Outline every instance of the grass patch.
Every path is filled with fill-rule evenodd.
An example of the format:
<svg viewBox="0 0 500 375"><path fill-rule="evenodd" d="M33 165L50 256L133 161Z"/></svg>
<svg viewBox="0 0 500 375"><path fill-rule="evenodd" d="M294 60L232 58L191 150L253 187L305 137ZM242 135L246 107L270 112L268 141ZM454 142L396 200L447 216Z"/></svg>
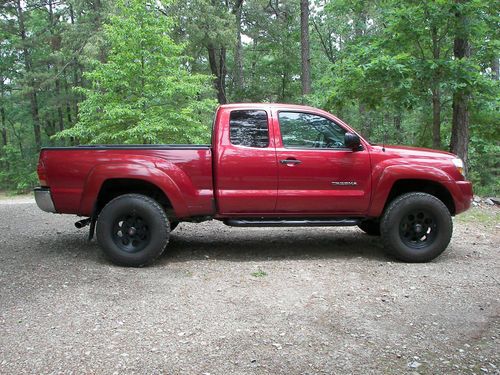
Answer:
<svg viewBox="0 0 500 375"><path fill-rule="evenodd" d="M34 196L32 192L25 193L21 193L14 191L12 191L0 190L0 200L22 198L29 198Z"/></svg>
<svg viewBox="0 0 500 375"><path fill-rule="evenodd" d="M0 190L0 199L4 199L12 197L18 195L15 191L9 190Z"/></svg>
<svg viewBox="0 0 500 375"><path fill-rule="evenodd" d="M252 273L251 275L254 277L263 277L267 276L267 273L261 269L259 267L258 271Z"/></svg>
<svg viewBox="0 0 500 375"><path fill-rule="evenodd" d="M473 207L466 212L456 216L456 221L466 223L477 223L494 226L500 222L500 211L497 207L485 208Z"/></svg>

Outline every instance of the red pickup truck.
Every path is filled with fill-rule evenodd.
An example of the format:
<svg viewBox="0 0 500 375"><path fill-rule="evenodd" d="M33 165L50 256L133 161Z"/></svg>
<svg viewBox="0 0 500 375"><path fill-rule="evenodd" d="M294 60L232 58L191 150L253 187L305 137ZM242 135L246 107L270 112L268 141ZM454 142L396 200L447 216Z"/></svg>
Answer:
<svg viewBox="0 0 500 375"><path fill-rule="evenodd" d="M79 215L86 218L75 223L80 228L90 223L89 239L93 237L95 227L98 242L111 261L124 266L140 266L151 263L166 249L170 233L182 221L198 222L215 219L231 226L357 226L370 235L380 235L386 249L398 259L409 262L424 262L434 259L446 249L452 234L452 216L469 209L472 198L472 185L465 179L463 162L453 154L425 149L374 145L365 140L343 121L324 111L306 106L279 104L231 104L218 107L213 125L212 145L107 145L43 148L40 154L38 172L41 187L35 189L36 202L41 209L48 212Z"/></svg>

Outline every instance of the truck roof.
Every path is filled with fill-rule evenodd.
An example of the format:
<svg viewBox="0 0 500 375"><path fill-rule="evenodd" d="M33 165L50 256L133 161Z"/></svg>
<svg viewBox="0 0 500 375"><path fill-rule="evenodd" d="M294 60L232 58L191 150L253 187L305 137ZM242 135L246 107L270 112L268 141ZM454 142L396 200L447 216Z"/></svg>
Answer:
<svg viewBox="0 0 500 375"><path fill-rule="evenodd" d="M281 108L301 110L318 111L318 109L310 106L300 105L295 104L277 103L268 103L264 102L262 103L233 103L220 105L221 110L222 109L247 108L262 107Z"/></svg>

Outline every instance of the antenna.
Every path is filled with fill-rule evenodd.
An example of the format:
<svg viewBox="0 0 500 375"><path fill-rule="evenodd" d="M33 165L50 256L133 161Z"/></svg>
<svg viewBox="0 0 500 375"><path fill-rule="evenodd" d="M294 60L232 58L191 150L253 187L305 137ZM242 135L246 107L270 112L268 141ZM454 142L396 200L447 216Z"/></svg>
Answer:
<svg viewBox="0 0 500 375"><path fill-rule="evenodd" d="M386 138L387 134L385 126L384 127L384 132L383 137L382 150L383 152L387 151L385 150Z"/></svg>

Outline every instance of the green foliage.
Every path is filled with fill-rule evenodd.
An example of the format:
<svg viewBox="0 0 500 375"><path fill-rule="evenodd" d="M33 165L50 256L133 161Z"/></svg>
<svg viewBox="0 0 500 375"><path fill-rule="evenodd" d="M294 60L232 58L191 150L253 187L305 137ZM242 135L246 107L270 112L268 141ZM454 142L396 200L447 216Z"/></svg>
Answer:
<svg viewBox="0 0 500 375"><path fill-rule="evenodd" d="M493 195L494 196L500 196L500 131L500 101L498 98L496 102L488 102L481 108L476 108L471 119L471 140L469 145L470 149L470 156L469 177L474 183L474 189L476 194L483 196Z"/></svg>
<svg viewBox="0 0 500 375"><path fill-rule="evenodd" d="M148 0L122 0L117 3L117 14L111 17L109 24L105 26L105 37L109 45L108 58L105 63L96 62L93 70L83 76L91 82L90 88L80 88L79 92L85 95L86 99L80 105L80 113L79 122L72 128L64 131L57 136L66 138L74 137L82 141L92 143L180 143L207 142L209 138L210 117L215 104L211 97L210 76L189 72L189 59L182 55L183 47L175 43L167 33L174 27L171 18L164 15L156 8L156 2Z"/></svg>
<svg viewBox="0 0 500 375"><path fill-rule="evenodd" d="M330 69L325 70L318 82L320 87L315 93L312 102L338 114L374 141L405 143L410 145L432 147L433 99L437 98L441 133L441 147L446 148L450 141L453 92L462 88L470 96L471 136L469 147L470 178L475 184L476 191L482 194L498 194L499 160L492 155L499 155L498 116L499 81L492 78L489 72L492 61L498 61L498 16L487 1L473 0L457 5L454 0L411 1L383 0L374 8L373 2L334 0L329 2L315 20L324 55L332 62ZM453 58L454 35L466 31L475 52L471 58L459 60ZM456 20L457 7L467 15L469 30L461 30ZM324 48L329 35L324 32L335 32L336 40L332 48Z"/></svg>
<svg viewBox="0 0 500 375"><path fill-rule="evenodd" d="M500 220L500 211L496 209L486 210L482 208L478 207L472 207L471 209L462 214L457 216L455 220L465 223L477 224L479 223L492 229L495 228Z"/></svg>
<svg viewBox="0 0 500 375"><path fill-rule="evenodd" d="M24 193L34 188L38 182L38 178L35 170L36 168L36 157L26 157L22 155L19 149L10 145L0 148L0 188L12 189L18 193Z"/></svg>
<svg viewBox="0 0 500 375"><path fill-rule="evenodd" d="M259 102L263 101L276 102L299 102L301 97L300 74L300 23L299 2L290 0L273 2L258 0L250 0L244 11L248 26L244 33L251 38L251 42L244 47L244 70L246 79L244 92L241 97L232 97L236 101L241 100Z"/></svg>
<svg viewBox="0 0 500 375"><path fill-rule="evenodd" d="M7 0L1 5L0 22L0 134L0 188L23 190L33 184L37 153L35 130L39 126L41 145L71 145L81 143L208 143L216 89L220 101L221 94L230 101L273 101L311 104L333 112L373 141L448 149L450 143L453 93L460 89L468 93L470 118L469 175L478 194L499 195L499 112L500 84L494 68L500 54L500 32L497 3L484 0L469 0L458 3L454 0L405 1L391 0L310 0L310 34L312 94L305 98L301 96L300 8L297 0L246 0L242 2L241 23L237 26L239 0L112 0L21 0L21 15L15 0ZM470 59L453 59L454 37L461 34L467 35L472 46ZM436 118L440 126L440 141L437 146L433 135ZM466 16L467 22L457 23L457 11ZM241 31L242 47L238 49L238 30ZM24 25L24 40L21 31L21 17Z"/></svg>
<svg viewBox="0 0 500 375"><path fill-rule="evenodd" d="M259 267L259 269L251 274L253 277L260 278L267 276L267 273L261 269Z"/></svg>

